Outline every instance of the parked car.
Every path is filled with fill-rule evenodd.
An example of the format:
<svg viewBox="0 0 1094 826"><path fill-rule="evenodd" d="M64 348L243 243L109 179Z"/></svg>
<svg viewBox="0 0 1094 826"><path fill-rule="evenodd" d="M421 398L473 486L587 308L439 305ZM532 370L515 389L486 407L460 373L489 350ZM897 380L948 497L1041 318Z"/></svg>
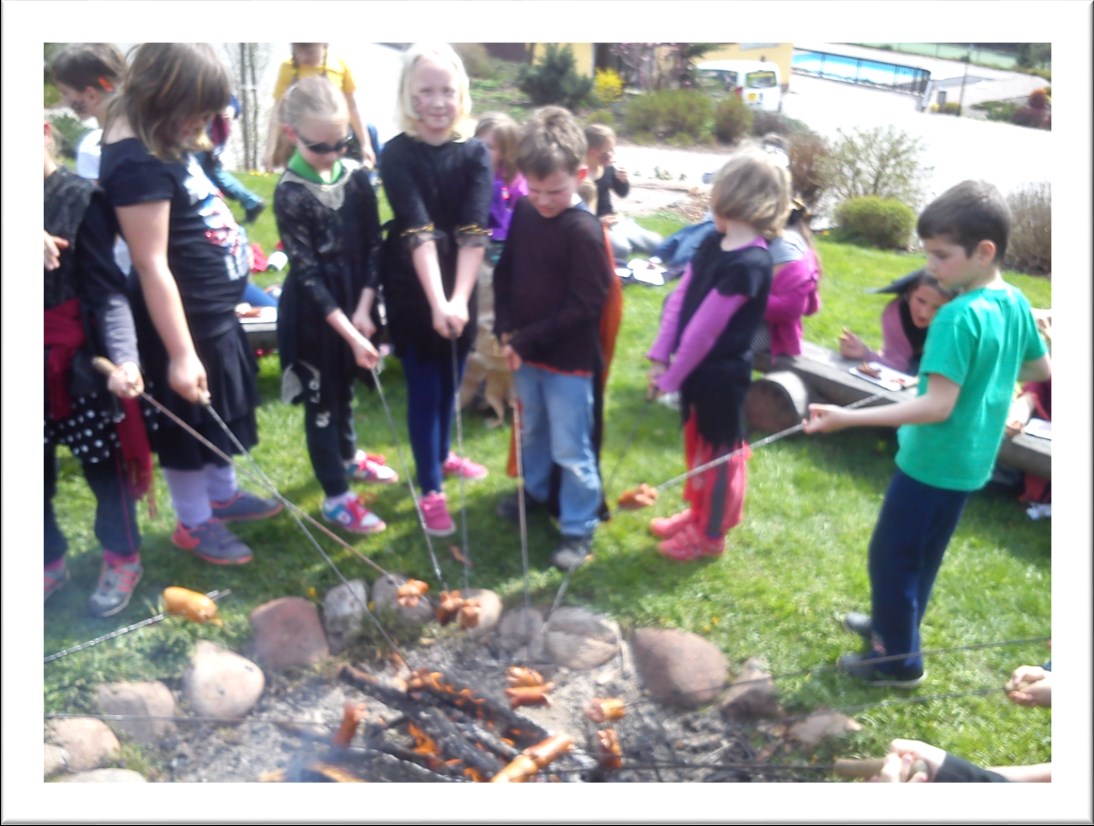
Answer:
<svg viewBox="0 0 1094 826"><path fill-rule="evenodd" d="M712 78L722 83L727 91L734 94L750 107L772 112L779 112L782 108L782 85L778 66L774 63L763 61L737 60L718 60L699 63L697 67L701 77Z"/></svg>

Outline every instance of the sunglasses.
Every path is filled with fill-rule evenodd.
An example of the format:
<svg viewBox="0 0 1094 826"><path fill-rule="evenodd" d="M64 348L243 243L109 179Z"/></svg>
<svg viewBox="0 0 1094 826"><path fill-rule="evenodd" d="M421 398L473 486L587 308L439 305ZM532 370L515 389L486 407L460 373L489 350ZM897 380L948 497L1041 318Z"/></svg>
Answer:
<svg viewBox="0 0 1094 826"><path fill-rule="evenodd" d="M333 144L324 142L310 143L305 140L301 136L301 142L305 148L312 152L319 154L326 154L342 152L346 150L355 138L355 132L351 129L347 135L339 141Z"/></svg>

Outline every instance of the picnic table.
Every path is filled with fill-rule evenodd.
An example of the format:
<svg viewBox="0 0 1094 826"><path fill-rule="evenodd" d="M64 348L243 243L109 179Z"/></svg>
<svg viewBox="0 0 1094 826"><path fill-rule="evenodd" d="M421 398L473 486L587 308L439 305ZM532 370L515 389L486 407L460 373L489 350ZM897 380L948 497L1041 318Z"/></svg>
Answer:
<svg viewBox="0 0 1094 826"><path fill-rule="evenodd" d="M874 383L851 372L860 362L842 357L838 352L809 342L802 342L802 354L792 357L780 357L773 364L767 354L757 354L755 367L766 376L754 382L746 402L746 411L750 424L764 430L778 431L791 426L807 414L808 403L814 401L844 406L875 396L868 406L890 404L915 396L915 389L885 390ZM1051 439L1022 433L1011 439L1004 439L998 455L998 463L1045 478L1051 479Z"/></svg>

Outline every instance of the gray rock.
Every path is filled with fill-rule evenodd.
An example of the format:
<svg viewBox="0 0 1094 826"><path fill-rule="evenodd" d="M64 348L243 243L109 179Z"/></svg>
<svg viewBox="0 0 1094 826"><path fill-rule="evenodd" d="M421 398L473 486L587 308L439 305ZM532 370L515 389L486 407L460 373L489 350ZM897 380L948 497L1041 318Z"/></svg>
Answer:
<svg viewBox="0 0 1094 826"><path fill-rule="evenodd" d="M830 737L836 737L846 733L860 731L862 726L850 718L838 712L827 710L820 710L793 724L788 731L788 736L804 744L814 746Z"/></svg>
<svg viewBox="0 0 1094 826"><path fill-rule="evenodd" d="M604 664L618 654L620 649L620 634L617 624L610 620L579 608L562 608L555 611L548 621L544 630L544 649L556 665L575 670L588 670Z"/></svg>
<svg viewBox="0 0 1094 826"><path fill-rule="evenodd" d="M507 654L513 662L539 662L543 657L544 638L542 633L544 622L542 613L534 608L526 610L522 608L506 611L502 616L498 626L496 640L501 650Z"/></svg>
<svg viewBox="0 0 1094 826"><path fill-rule="evenodd" d="M97 700L100 711L105 715L117 715L132 716L136 719L105 721L119 737L127 738L146 745L155 745L175 732L175 723L168 719L154 719L175 717L177 713L177 704L169 688L160 681L144 682L122 682L100 685L97 689Z"/></svg>
<svg viewBox="0 0 1094 826"><path fill-rule="evenodd" d="M330 651L316 605L303 597L283 597L260 605L251 612L250 621L254 635L252 653L255 660L263 666L275 670L310 666L330 656Z"/></svg>
<svg viewBox="0 0 1094 826"><path fill-rule="evenodd" d="M723 689L728 675L728 664L722 651L708 641L692 633L669 629L642 628L637 630L631 643L636 668L648 692L656 699L667 704L683 708L695 708L713 701Z"/></svg>
<svg viewBox="0 0 1094 826"><path fill-rule="evenodd" d="M369 599L367 585L362 579L355 579L338 585L328 592L323 603L323 623L331 653L337 654L344 650L350 638L359 632L363 625Z"/></svg>
<svg viewBox="0 0 1094 826"><path fill-rule="evenodd" d="M146 779L136 771L118 768L100 768L61 778L62 782L105 783L146 783Z"/></svg>
<svg viewBox="0 0 1094 826"><path fill-rule="evenodd" d="M55 744L49 743L44 743L44 777L48 778L67 770L69 757L68 752L63 748Z"/></svg>
<svg viewBox="0 0 1094 826"><path fill-rule="evenodd" d="M399 603L397 596L398 588L408 581L407 577L395 574L386 574L377 578L372 587L372 599L376 611L381 619L420 628L434 619L434 608L428 596L419 597L416 602Z"/></svg>
<svg viewBox="0 0 1094 826"><path fill-rule="evenodd" d="M756 658L750 658L744 665L741 672L727 690L720 704L721 714L728 719L737 722L747 722L762 718L772 718L781 715L781 709L777 701L775 689L770 673L762 662Z"/></svg>
<svg viewBox="0 0 1094 826"><path fill-rule="evenodd" d="M104 763L116 756L120 748L120 744L114 732L101 720L81 717L64 719L51 721L47 727L47 741L60 747L68 754L67 770L73 772L81 772L100 767Z"/></svg>
<svg viewBox="0 0 1094 826"><path fill-rule="evenodd" d="M197 643L188 666L183 675L182 686L183 696L197 715L240 720L256 705L264 689L265 677L260 667L250 660L203 639Z"/></svg>

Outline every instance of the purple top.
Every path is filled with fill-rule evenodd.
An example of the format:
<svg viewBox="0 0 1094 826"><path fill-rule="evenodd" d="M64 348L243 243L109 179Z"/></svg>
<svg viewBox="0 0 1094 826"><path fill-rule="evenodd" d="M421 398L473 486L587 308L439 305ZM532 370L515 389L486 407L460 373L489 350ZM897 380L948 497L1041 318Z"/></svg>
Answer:
<svg viewBox="0 0 1094 826"><path fill-rule="evenodd" d="M914 374L913 363L913 348L903 329L900 314L900 304L903 298L895 298L884 308L882 315L882 329L883 345L881 353L868 349L865 357L866 361L874 360L892 369L905 373Z"/></svg>
<svg viewBox="0 0 1094 826"><path fill-rule="evenodd" d="M507 184L501 176L495 176L493 183L493 193L490 208L489 225L491 229L491 240L498 242L506 240L512 216L512 211L518 199L529 194L525 178L518 172L512 182Z"/></svg>
<svg viewBox="0 0 1094 826"><path fill-rule="evenodd" d="M803 329L801 317L818 312L820 304L818 289L819 267L815 253L808 249L802 258L782 265L777 265L764 317L769 329L771 357L800 354Z"/></svg>

